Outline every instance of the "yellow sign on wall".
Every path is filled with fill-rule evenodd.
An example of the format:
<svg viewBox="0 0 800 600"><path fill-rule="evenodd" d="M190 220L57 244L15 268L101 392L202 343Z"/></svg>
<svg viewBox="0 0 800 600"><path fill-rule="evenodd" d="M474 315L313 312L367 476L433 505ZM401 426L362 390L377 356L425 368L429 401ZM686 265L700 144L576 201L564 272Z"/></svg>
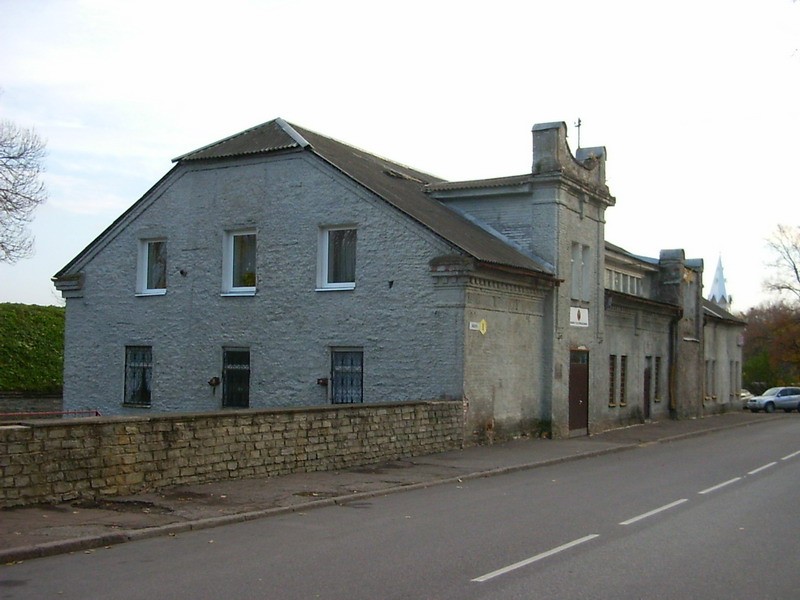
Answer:
<svg viewBox="0 0 800 600"><path fill-rule="evenodd" d="M473 331L478 331L482 334L485 335L487 331L487 323L485 319L483 319L479 322L469 322L469 329Z"/></svg>

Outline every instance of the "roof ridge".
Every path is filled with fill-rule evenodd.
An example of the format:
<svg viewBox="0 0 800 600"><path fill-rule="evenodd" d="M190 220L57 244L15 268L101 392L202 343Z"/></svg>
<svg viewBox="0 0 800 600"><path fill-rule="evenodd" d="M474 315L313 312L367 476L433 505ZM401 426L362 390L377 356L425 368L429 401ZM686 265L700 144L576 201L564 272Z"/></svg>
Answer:
<svg viewBox="0 0 800 600"><path fill-rule="evenodd" d="M382 167L389 169L400 168L424 176L429 179L443 183L448 181L441 177L407 164L373 152L362 147L329 135L320 133L316 131L303 126L288 123L286 124L295 129L301 137L300 131L304 131L309 134L319 137L359 153L371 160L381 163ZM315 146L309 142L312 150Z"/></svg>
<svg viewBox="0 0 800 600"><path fill-rule="evenodd" d="M303 148L305 148L311 145L293 126L280 117L279 117L273 120L281 129Z"/></svg>
<svg viewBox="0 0 800 600"><path fill-rule="evenodd" d="M279 117L259 124L200 147L192 150L172 159L172 162L180 162L191 155L196 154L251 133L256 130L272 124L278 125L282 131L291 137L296 143L300 143L295 136L299 137L299 139L304 141L306 145L310 145L295 131L293 136L281 123L294 131L289 124Z"/></svg>

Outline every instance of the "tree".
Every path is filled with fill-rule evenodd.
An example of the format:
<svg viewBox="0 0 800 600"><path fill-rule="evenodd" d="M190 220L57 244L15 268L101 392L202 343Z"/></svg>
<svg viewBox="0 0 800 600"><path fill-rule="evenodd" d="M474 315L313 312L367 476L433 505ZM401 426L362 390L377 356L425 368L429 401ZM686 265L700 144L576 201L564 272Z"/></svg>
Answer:
<svg viewBox="0 0 800 600"><path fill-rule="evenodd" d="M41 177L45 152L45 144L33 130L22 128L7 120L0 120L0 262L13 263L22 258L29 256L32 251L33 243L26 226L32 219L34 210L46 200L46 192Z"/></svg>
<svg viewBox="0 0 800 600"><path fill-rule="evenodd" d="M800 309L785 302L779 302L752 308L743 316L747 322L743 352L743 384L753 392L759 392L765 386L800 383Z"/></svg>
<svg viewBox="0 0 800 600"><path fill-rule="evenodd" d="M776 292L782 296L787 295L800 305L800 227L784 225L779 225L773 237L767 241L767 245L775 255L775 259L770 265L773 270L772 276L765 284L768 290Z"/></svg>

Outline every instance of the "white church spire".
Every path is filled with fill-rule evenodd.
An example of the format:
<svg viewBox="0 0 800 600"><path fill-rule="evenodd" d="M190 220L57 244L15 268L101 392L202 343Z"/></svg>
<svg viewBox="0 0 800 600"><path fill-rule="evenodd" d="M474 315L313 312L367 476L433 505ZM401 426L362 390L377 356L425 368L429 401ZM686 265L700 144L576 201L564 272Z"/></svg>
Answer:
<svg viewBox="0 0 800 600"><path fill-rule="evenodd" d="M708 300L715 303L721 307L727 310L731 304L732 298L727 294L722 263L720 256Z"/></svg>

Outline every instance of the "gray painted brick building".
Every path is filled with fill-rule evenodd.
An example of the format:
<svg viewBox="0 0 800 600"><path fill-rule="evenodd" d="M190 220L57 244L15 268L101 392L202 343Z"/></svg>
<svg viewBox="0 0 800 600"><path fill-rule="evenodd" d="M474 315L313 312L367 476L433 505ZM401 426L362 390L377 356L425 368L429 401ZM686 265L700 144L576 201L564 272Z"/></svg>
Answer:
<svg viewBox="0 0 800 600"><path fill-rule="evenodd" d="M67 305L64 389L65 410L99 409L103 414L309 406L355 402L376 403L446 398L464 400L468 434L475 442L547 430L558 436L581 434L651 418L696 416L738 403L743 322L702 299L702 260L687 260L681 250L664 250L657 259L636 256L605 241L606 210L616 204L605 183L605 148L569 149L563 122L534 126L532 168L529 174L489 180L448 182L276 119L179 157L171 171L53 278Z"/></svg>

